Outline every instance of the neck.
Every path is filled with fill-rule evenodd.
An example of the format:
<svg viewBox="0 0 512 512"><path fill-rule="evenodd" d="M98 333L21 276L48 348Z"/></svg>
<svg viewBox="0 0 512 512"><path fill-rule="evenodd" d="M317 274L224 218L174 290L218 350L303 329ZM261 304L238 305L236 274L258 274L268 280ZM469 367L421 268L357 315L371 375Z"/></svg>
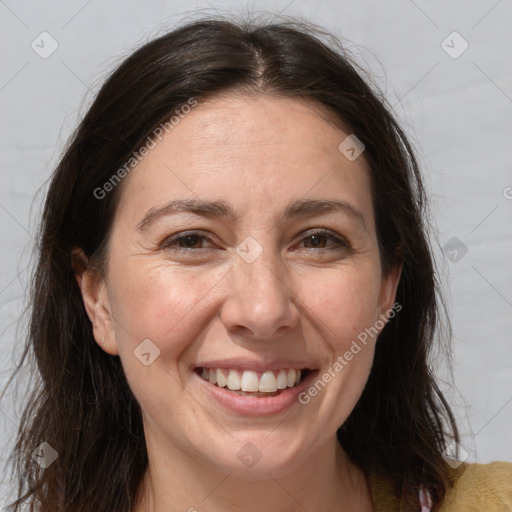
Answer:
<svg viewBox="0 0 512 512"><path fill-rule="evenodd" d="M258 512L265 510L280 512L294 512L298 510L321 510L325 512L372 511L371 498L365 477L361 470L351 463L335 438L332 443L315 452L315 456L302 458L291 468L281 468L275 471L258 471L256 464L250 472L240 473L220 469L210 462L179 449L162 450L162 445L148 443L149 466L139 490L135 512L168 512L174 510L192 512L233 512L241 510L245 512Z"/></svg>

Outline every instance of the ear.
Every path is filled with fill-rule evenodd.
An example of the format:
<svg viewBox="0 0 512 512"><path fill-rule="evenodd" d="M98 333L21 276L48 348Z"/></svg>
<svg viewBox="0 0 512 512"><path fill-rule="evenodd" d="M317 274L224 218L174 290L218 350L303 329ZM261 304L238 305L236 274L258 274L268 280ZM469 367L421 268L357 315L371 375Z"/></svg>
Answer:
<svg viewBox="0 0 512 512"><path fill-rule="evenodd" d="M400 280L402 269L402 264L394 264L382 278L381 287L379 298L379 304L380 314L384 314L392 308L395 302L397 288Z"/></svg>
<svg viewBox="0 0 512 512"><path fill-rule="evenodd" d="M78 285L80 289L87 314L92 324L93 334L96 341L101 348L106 352L112 355L117 355L119 354L115 338L115 334L113 322L106 283L99 273L88 264L87 258L80 248L75 248L72 252L72 265Z"/></svg>

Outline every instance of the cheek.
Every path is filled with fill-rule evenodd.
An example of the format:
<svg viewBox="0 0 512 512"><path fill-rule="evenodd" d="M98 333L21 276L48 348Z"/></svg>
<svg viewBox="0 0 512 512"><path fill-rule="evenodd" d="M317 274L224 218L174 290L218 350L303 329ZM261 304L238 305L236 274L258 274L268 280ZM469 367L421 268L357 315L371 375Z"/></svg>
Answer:
<svg viewBox="0 0 512 512"><path fill-rule="evenodd" d="M359 335L374 324L379 314L380 275L371 264L366 266L350 266L316 274L314 279L304 280L302 295L305 299L304 304L311 313L312 319L316 318L318 327L324 334L324 339L328 340L331 350L337 353L344 352Z"/></svg>
<svg viewBox="0 0 512 512"><path fill-rule="evenodd" d="M305 305L309 312L310 323L307 338L314 351L326 354L324 364L316 380L303 393L298 399L307 407L312 407L318 418L326 418L326 423L319 426L318 436L333 435L349 416L359 399L367 381L372 366L375 344L377 337L372 329L379 316L379 305L380 277L369 264L365 271L360 267L345 268L317 275L314 288L309 288Z"/></svg>
<svg viewBox="0 0 512 512"><path fill-rule="evenodd" d="M113 273L110 282L112 291L111 307L116 326L116 339L121 357L131 352L145 339L150 339L160 350L161 361L168 360L171 364L199 333L204 322L208 321L207 301L202 299L222 277L223 273L218 272L207 272L192 268L186 269L174 267L159 263L142 265L138 262L125 264L123 270Z"/></svg>

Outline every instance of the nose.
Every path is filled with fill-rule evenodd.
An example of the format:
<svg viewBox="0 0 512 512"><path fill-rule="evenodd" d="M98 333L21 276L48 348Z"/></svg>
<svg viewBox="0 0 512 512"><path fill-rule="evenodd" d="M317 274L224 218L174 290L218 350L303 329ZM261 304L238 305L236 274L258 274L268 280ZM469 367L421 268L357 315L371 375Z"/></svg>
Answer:
<svg viewBox="0 0 512 512"><path fill-rule="evenodd" d="M264 257L265 252L252 263L248 263L241 258L236 262L234 270L229 273L229 279L227 297L222 306L220 317L228 332L256 340L267 340L277 337L294 328L299 324L300 315L296 305L297 298L293 291L281 264L277 257Z"/></svg>

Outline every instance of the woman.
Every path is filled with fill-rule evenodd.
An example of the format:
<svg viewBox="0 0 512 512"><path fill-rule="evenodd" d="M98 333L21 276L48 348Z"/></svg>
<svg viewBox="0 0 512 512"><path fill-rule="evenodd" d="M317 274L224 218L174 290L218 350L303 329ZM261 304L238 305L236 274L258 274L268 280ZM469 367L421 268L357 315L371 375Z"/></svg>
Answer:
<svg viewBox="0 0 512 512"><path fill-rule="evenodd" d="M424 216L425 200L420 173L409 143L380 98L357 73L342 49L321 41L323 35L301 24L254 25L202 19L169 33L137 50L109 77L73 137L53 177L43 214L39 261L33 283L33 308L27 353L34 353L42 381L27 406L15 451L20 497L10 508L16 512L25 503L38 512L111 511L356 511L499 510L512 506L510 464L459 464L444 458L447 447L457 446L458 434L451 411L433 379L427 362L437 328L439 302Z"/></svg>

